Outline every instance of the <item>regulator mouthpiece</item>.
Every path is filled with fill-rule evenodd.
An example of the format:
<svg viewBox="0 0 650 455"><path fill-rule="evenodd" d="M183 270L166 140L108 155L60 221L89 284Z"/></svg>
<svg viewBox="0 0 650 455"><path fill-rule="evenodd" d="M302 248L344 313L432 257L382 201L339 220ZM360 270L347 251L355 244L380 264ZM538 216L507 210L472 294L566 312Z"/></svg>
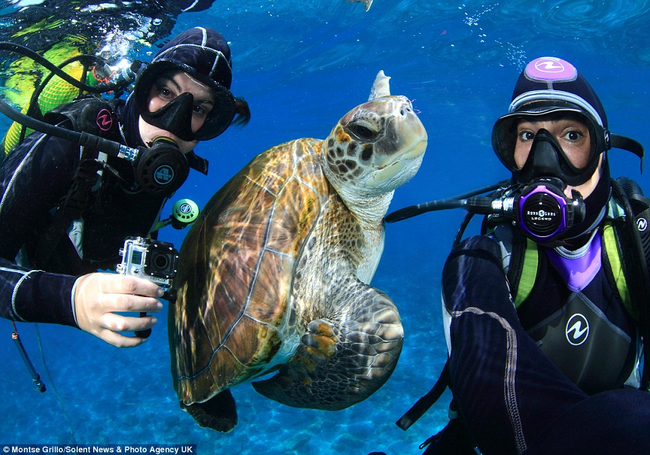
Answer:
<svg viewBox="0 0 650 455"><path fill-rule="evenodd" d="M492 200L492 213L510 218L515 225L519 225L526 235L535 241L541 243L546 243L561 238L562 234L574 225L583 221L586 213L585 203L579 192L572 190L572 197L568 198L564 193L565 185L558 179L537 179L517 190L509 196Z"/></svg>
<svg viewBox="0 0 650 455"><path fill-rule="evenodd" d="M158 195L171 196L187 179L189 172L189 164L186 157L179 149L176 143L170 138L163 136L155 136L149 149L141 147L135 163L135 174L136 180L145 191L151 194Z"/></svg>

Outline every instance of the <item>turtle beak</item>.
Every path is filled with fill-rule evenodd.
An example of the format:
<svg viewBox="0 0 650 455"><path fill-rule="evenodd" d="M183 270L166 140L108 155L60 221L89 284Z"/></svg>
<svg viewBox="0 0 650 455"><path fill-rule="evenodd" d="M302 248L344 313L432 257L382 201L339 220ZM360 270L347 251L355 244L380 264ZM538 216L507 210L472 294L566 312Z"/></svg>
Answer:
<svg viewBox="0 0 650 455"><path fill-rule="evenodd" d="M404 184L414 176L418 171L428 144L428 135L418 116L414 113L410 101L404 97L391 97L397 99L401 104L394 109L399 110L386 126L386 134L376 145L375 161L374 166L376 170L370 177L368 184L372 186L382 186L396 188Z"/></svg>
<svg viewBox="0 0 650 455"><path fill-rule="evenodd" d="M416 174L422 162L427 146L428 141L426 136L415 143L412 146L396 155L391 155L385 164L381 164L377 167L377 171L372 174L369 179L372 183L368 182L373 186L385 186L390 180L395 180L399 182L395 187L396 188L404 184ZM404 179L402 174L408 173L408 178ZM388 185L393 187L393 184Z"/></svg>

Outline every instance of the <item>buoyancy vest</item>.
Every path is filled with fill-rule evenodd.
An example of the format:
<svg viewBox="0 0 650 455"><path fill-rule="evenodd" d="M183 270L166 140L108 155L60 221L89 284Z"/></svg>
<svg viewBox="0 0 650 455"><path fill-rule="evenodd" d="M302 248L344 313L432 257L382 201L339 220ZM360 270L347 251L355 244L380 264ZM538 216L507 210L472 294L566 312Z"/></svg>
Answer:
<svg viewBox="0 0 650 455"><path fill-rule="evenodd" d="M612 181L613 195L608 204L607 213L602 229L603 268L612 287L637 325L643 342L643 353L650 352L650 199L644 196L640 187L632 180L623 177ZM514 235L515 231L510 226L500 231L503 267L508 279L513 302L518 309L530 296L536 281L540 265L540 255L538 247L534 242L523 235ZM455 453L473 453L474 444L470 441L462 423L453 418L446 427L421 445L421 449L432 443L438 447L433 451L438 454ZM406 430L414 423L439 399L449 383L448 361L433 388L409 409L396 423L401 429ZM639 388L647 391L650 374L650 362L645 361ZM457 240L463 235L460 231ZM465 222L461 230L467 226Z"/></svg>
<svg viewBox="0 0 650 455"><path fill-rule="evenodd" d="M95 96L88 96L69 103L59 105L44 114L44 118L46 122L54 125L62 122L66 120L70 122L74 131L81 132L85 132L116 141L121 141L118 122L116 115L117 109L124 105L124 101L120 99L108 99Z"/></svg>
<svg viewBox="0 0 650 455"><path fill-rule="evenodd" d="M518 269L522 275L518 283L511 272L511 283L517 283L517 291L513 295L513 302L517 307L524 329L539 346L542 352L573 382L590 395L620 387L625 383L630 386L639 387L639 374L633 374L641 351L636 328L613 283L608 278L606 256L619 257L618 242L605 241L601 230L594 231L588 243L577 251L572 252L542 247L535 243L526 241L526 250L521 258L518 251L512 252L512 236L507 236L509 240L503 241L504 231L514 231L515 235L520 232L508 225L503 225L492 234L503 250L510 250L504 256L504 272L508 273L508 262L516 263L523 262Z"/></svg>
<svg viewBox="0 0 650 455"><path fill-rule="evenodd" d="M614 192L608 203L607 213L602 226L602 265L607 278L627 311L638 327L643 340L647 347L650 327L649 313L650 299L650 278L648 265L650 261L650 200L644 196L639 186L628 178L619 178L612 182ZM507 275L514 304L518 309L528 299L538 278L542 257L540 247L530 239L513 230L510 226L500 225L494 231L497 235L502 250L503 268ZM636 385L648 391L649 373L646 365L642 381ZM567 317L571 316L574 312L567 312ZM579 302L573 301L574 306ZM646 346L645 352L650 351Z"/></svg>
<svg viewBox="0 0 650 455"><path fill-rule="evenodd" d="M133 185L131 164L119 159L112 159L89 147L79 147L79 164L70 189L56 208L49 229L40 237L38 247L31 250L30 265L50 270L76 274L80 274L110 266L119 256L117 247L108 251L101 245L114 245L112 241L97 243L96 239L88 243L88 236L95 237L94 230L98 230L104 236L123 237L135 230L142 236L146 236L157 218L165 198L145 195L128 187ZM56 107L45 115L45 120L50 124L64 125L78 132L85 132L122 143L116 112L124 102L118 99L111 100L93 96ZM134 206L141 206L137 211L142 226L131 226L123 232L119 227L119 206ZM112 227L108 233L103 226L109 222ZM70 242L59 242L66 235L70 238ZM67 243L75 246L70 248Z"/></svg>

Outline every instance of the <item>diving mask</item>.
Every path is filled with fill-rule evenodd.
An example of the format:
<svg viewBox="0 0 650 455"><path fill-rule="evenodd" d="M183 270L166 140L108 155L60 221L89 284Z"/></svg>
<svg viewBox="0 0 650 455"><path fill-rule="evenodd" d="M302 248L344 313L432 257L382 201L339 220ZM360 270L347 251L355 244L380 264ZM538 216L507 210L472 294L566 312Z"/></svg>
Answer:
<svg viewBox="0 0 650 455"><path fill-rule="evenodd" d="M210 86L211 93L214 98L214 106L207 115L202 126L194 133L191 126L194 109L194 98L192 94L187 92L181 94L161 108L154 112L149 112L148 107L149 92L155 82L155 78L151 77L151 73L147 73L139 80L134 94L142 117L146 122L171 133L185 141L200 141L215 138L224 132L231 124L236 112L236 105L234 97L228 89L214 84ZM156 65L160 66L167 62L157 62Z"/></svg>
<svg viewBox="0 0 650 455"><path fill-rule="evenodd" d="M538 102L522 111L503 116L496 123L493 129L492 140L494 150L501 162L513 173L513 177L520 183L525 183L539 177L555 177L572 186L578 186L589 180L598 166L600 154L611 148L610 135L599 123L581 109L568 103L560 106L556 100L550 105L542 102ZM590 145L586 155L577 156L567 154L553 135L543 128L536 132L529 154L523 166L519 167L515 161L515 148L518 137L518 124L523 121L531 122L563 119L566 118L574 119L586 126L589 133Z"/></svg>

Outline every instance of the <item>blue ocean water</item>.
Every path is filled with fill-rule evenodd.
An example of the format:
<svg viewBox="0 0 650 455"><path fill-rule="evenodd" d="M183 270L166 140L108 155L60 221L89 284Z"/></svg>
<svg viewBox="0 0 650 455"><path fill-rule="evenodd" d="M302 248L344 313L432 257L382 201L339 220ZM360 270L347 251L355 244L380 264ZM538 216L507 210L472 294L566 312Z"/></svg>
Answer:
<svg viewBox="0 0 650 455"><path fill-rule="evenodd" d="M367 13L361 4L337 0L222 0L202 13L182 13L173 32L204 24L220 30L231 44L234 63L233 94L247 98L252 110L252 122L242 130L233 128L215 140L200 144L196 152L210 159L210 177L193 174L176 196L193 198L201 208L218 188L254 156L272 145L300 137L324 138L342 115L367 98L375 74L382 69L391 77L392 92L410 97L429 133L429 147L417 177L396 192L391 210L472 190L508 177L490 147L490 133L494 120L506 111L515 80L528 61L542 55L560 56L572 62L588 79L604 103L612 132L632 137L650 147L649 113L650 95L650 1L514 0L505 2L459 1L376 0ZM447 396L405 433L393 423L433 385L446 358L440 313L440 272L463 213L452 210L427 214L388 226L384 256L372 284L392 297L401 312L406 337L400 363L387 385L366 401L344 411L329 412L289 408L259 396L248 384L232 390L238 405L239 425L226 436L198 427L190 416L179 409L171 382L165 313L148 342L135 350L119 350L69 327L19 324L20 336L49 390L44 395L32 389L30 377L11 339L11 323L0 319L0 443L83 444L196 444L199 454L364 454L380 450L390 455L419 453L417 446L446 423ZM633 177L650 193L648 176L640 173L639 160L626 151L611 151L612 174ZM185 232L164 228L160 237L180 246Z"/></svg>

